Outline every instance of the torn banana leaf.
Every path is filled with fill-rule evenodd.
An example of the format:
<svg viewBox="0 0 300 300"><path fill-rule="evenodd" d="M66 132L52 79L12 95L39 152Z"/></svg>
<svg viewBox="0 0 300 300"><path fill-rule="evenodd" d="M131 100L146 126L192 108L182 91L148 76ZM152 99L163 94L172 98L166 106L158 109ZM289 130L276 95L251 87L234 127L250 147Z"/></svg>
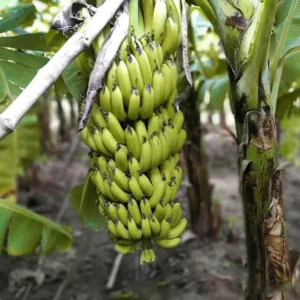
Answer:
<svg viewBox="0 0 300 300"><path fill-rule="evenodd" d="M8 254L14 256L20 256L34 253L38 246L40 245L42 255L48 255L56 249L61 252L67 251L70 247L72 242L71 228L67 226L57 224L23 207L13 203L10 201L0 199L0 253L4 248Z"/></svg>

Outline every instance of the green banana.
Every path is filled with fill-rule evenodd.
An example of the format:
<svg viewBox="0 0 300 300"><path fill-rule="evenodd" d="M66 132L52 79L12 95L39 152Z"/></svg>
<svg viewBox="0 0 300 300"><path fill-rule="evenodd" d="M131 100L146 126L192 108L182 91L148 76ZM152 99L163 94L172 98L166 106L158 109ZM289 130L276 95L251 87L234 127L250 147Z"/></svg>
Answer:
<svg viewBox="0 0 300 300"><path fill-rule="evenodd" d="M135 130L130 126L128 124L125 130L125 138L126 144L130 152L131 156L132 156L138 160L140 159L141 146L139 140L139 138Z"/></svg>
<svg viewBox="0 0 300 300"><path fill-rule="evenodd" d="M91 114L93 119L95 123L100 125L100 127L107 127L107 122L104 117L102 113L98 104L94 103Z"/></svg>
<svg viewBox="0 0 300 300"><path fill-rule="evenodd" d="M114 85L112 89L111 95L112 109L113 114L114 114L119 121L125 121L127 117L127 115L124 109L123 95L118 85Z"/></svg>
<svg viewBox="0 0 300 300"><path fill-rule="evenodd" d="M113 88L116 84L116 74L117 66L115 62L113 62L106 76L106 84L108 88L110 91L111 93L113 90Z"/></svg>
<svg viewBox="0 0 300 300"><path fill-rule="evenodd" d="M137 180L134 176L131 176L129 180L129 185L131 193L136 200L140 201L144 195Z"/></svg>
<svg viewBox="0 0 300 300"><path fill-rule="evenodd" d="M129 158L129 154L128 149L126 146L119 144L118 143L116 148L115 155L115 160L117 168L118 168L125 173L127 173L129 170L129 161L128 163Z"/></svg>
<svg viewBox="0 0 300 300"><path fill-rule="evenodd" d="M181 129L178 135L177 141L175 149L175 152L179 152L180 150L183 146L184 145L187 138L187 134L185 130L183 129Z"/></svg>
<svg viewBox="0 0 300 300"><path fill-rule="evenodd" d="M110 131L106 128L102 128L102 140L104 145L107 149L109 151L112 153L116 153L114 152L116 151L118 142L115 139Z"/></svg>
<svg viewBox="0 0 300 300"><path fill-rule="evenodd" d="M144 46L143 48L147 56L151 67L151 71L154 72L157 67L159 62L157 58L157 53L156 49L153 44L154 43L148 42Z"/></svg>
<svg viewBox="0 0 300 300"><path fill-rule="evenodd" d="M183 126L184 122L184 116L182 112L183 111L177 111L172 119L172 123L176 130L177 130L178 134L179 134Z"/></svg>
<svg viewBox="0 0 300 300"><path fill-rule="evenodd" d="M161 183L162 184L157 184L154 189L154 191L152 195L149 199L149 201L151 208L154 208L164 196L166 187L164 179L166 178L162 178Z"/></svg>
<svg viewBox="0 0 300 300"><path fill-rule="evenodd" d="M153 168L157 167L160 163L161 162L162 150L160 140L158 136L157 137L157 132L155 132L151 135L150 139L151 153L152 154L151 159L151 168Z"/></svg>
<svg viewBox="0 0 300 300"><path fill-rule="evenodd" d="M128 69L130 79L131 83L131 86L137 88L140 94L142 94L143 90L144 84L140 68L137 60L134 56L133 54L129 53L126 61L126 65Z"/></svg>
<svg viewBox="0 0 300 300"><path fill-rule="evenodd" d="M167 159L170 154L169 144L166 136L163 131L160 131L158 135L159 139L160 139L161 147L161 162L159 163L163 163Z"/></svg>
<svg viewBox="0 0 300 300"><path fill-rule="evenodd" d="M164 197L164 204L167 205L172 199L172 182L170 183L168 183L163 197Z"/></svg>
<svg viewBox="0 0 300 300"><path fill-rule="evenodd" d="M139 163L136 158L132 157L130 157L129 160L129 171L130 175L134 177L136 179L140 178L139 177L140 171L140 167Z"/></svg>
<svg viewBox="0 0 300 300"><path fill-rule="evenodd" d="M152 25L152 30L154 33L154 38L157 42L161 43L164 37L166 20L167 20L167 9L166 5L165 0L157 0L155 3L153 12Z"/></svg>
<svg viewBox="0 0 300 300"><path fill-rule="evenodd" d="M151 33L152 29L152 21L154 6L153 0L143 0L142 2L142 6L144 18L144 24L145 32L150 33Z"/></svg>
<svg viewBox="0 0 300 300"><path fill-rule="evenodd" d="M128 112L128 119L133 121L138 119L139 115L140 108L141 104L141 100L140 95L137 89L133 87L129 101Z"/></svg>
<svg viewBox="0 0 300 300"><path fill-rule="evenodd" d="M142 225L141 224L142 218L139 208L139 207L136 201L136 200L131 198L129 201L128 206L128 210L130 215L138 226Z"/></svg>
<svg viewBox="0 0 300 300"><path fill-rule="evenodd" d="M129 106L131 94L131 90L132 88L129 73L126 64L123 60L120 60L118 65L117 68L116 73L117 81L123 96L124 102L127 106Z"/></svg>
<svg viewBox="0 0 300 300"><path fill-rule="evenodd" d="M139 116L143 119L149 118L153 113L154 105L155 107L156 98L156 94L154 90L151 85L147 83L144 87L143 89L143 93L142 102L139 113Z"/></svg>
<svg viewBox="0 0 300 300"><path fill-rule="evenodd" d="M162 183L162 179L165 180L162 176L158 167L156 167L151 169L150 169L148 173L149 173L149 175L151 182L154 187L155 188Z"/></svg>
<svg viewBox="0 0 300 300"><path fill-rule="evenodd" d="M111 179L115 181L119 187L120 187L124 190L128 192L130 192L129 183L129 179L123 171L117 168L111 167L110 166L112 175L111 178Z"/></svg>
<svg viewBox="0 0 300 300"><path fill-rule="evenodd" d="M121 45L119 49L119 56L122 61L126 61L128 53L129 44L128 42L128 38L125 38Z"/></svg>
<svg viewBox="0 0 300 300"><path fill-rule="evenodd" d="M89 130L87 126L85 126L80 132L80 136L81 138L85 143L88 147L94 151L97 151L97 148L92 135Z"/></svg>
<svg viewBox="0 0 300 300"><path fill-rule="evenodd" d="M101 194L105 195L106 191L104 185L104 181L102 175L100 171L95 171L97 172L90 172L90 177L95 186L97 187Z"/></svg>
<svg viewBox="0 0 300 300"><path fill-rule="evenodd" d="M126 208L123 204L119 203L121 204L117 204L117 218L122 222L124 226L128 227L129 218L128 217L128 212Z"/></svg>
<svg viewBox="0 0 300 300"><path fill-rule="evenodd" d="M178 73L176 65L173 59L172 58L168 58L166 62L166 63L169 67L171 70L172 77L168 79L171 81L172 85L172 91L175 91L177 88L178 77Z"/></svg>
<svg viewBox="0 0 300 300"><path fill-rule="evenodd" d="M164 219L161 223L159 236L158 234L157 239L163 240L167 238L169 234L170 230L170 218L168 218Z"/></svg>
<svg viewBox="0 0 300 300"><path fill-rule="evenodd" d="M173 228L177 225L181 218L182 214L182 210L181 206L179 202L175 203L172 209L172 216L170 226L171 224L171 228Z"/></svg>
<svg viewBox="0 0 300 300"><path fill-rule="evenodd" d="M126 229L124 225L121 221L117 220L115 221L116 225L116 229L118 236L124 239L126 239L130 240L130 237L128 229Z"/></svg>
<svg viewBox="0 0 300 300"><path fill-rule="evenodd" d="M120 188L116 183L117 182L112 181L111 180L110 185L111 192L115 200L116 201L122 203L128 203L130 196L131 195L127 193Z"/></svg>
<svg viewBox="0 0 300 300"><path fill-rule="evenodd" d="M140 202L140 210L142 213L143 214L148 218L149 218L151 214L152 216L152 212L150 204L147 198L145 197L144 196Z"/></svg>
<svg viewBox="0 0 300 300"><path fill-rule="evenodd" d="M163 102L164 92L165 85L165 81L162 73L160 69L156 69L154 72L153 77L153 87L155 98L155 102L154 107L156 108L160 106Z"/></svg>
<svg viewBox="0 0 300 300"><path fill-rule="evenodd" d="M156 111L149 117L148 122L147 128L148 136L151 137L151 135L155 132L159 132L160 130L161 125L160 124L160 116L158 112Z"/></svg>
<svg viewBox="0 0 300 300"><path fill-rule="evenodd" d="M152 234L151 231L150 223L148 218L143 214L142 217L141 225L142 233L145 238L150 238Z"/></svg>
<svg viewBox="0 0 300 300"><path fill-rule="evenodd" d="M158 220L154 215L150 215L150 224L152 235L154 235L154 236L159 234L160 232L160 224Z"/></svg>
<svg viewBox="0 0 300 300"><path fill-rule="evenodd" d="M124 145L125 145L125 133L119 121L115 115L113 113L109 112L105 115L105 117L107 121L107 126L110 131L115 139L116 139L116 141Z"/></svg>
<svg viewBox="0 0 300 300"><path fill-rule="evenodd" d="M160 222L164 219L166 212L165 206L163 200L160 200L156 207L154 212L153 214Z"/></svg>
<svg viewBox="0 0 300 300"><path fill-rule="evenodd" d="M141 120L137 120L139 121L136 121L134 127L135 125L135 130L139 138L139 141L141 145L145 139L148 140L148 136L147 129L145 124L146 123Z"/></svg>
<svg viewBox="0 0 300 300"><path fill-rule="evenodd" d="M141 145L141 151L139 163L140 165L140 170L143 172L145 172L150 169L151 165L152 150L149 142L145 137Z"/></svg>
<svg viewBox="0 0 300 300"><path fill-rule="evenodd" d="M108 216L109 216L111 220L115 220L118 219L117 214L117 209L114 203L108 202L106 210L107 210Z"/></svg>
<svg viewBox="0 0 300 300"><path fill-rule="evenodd" d="M168 239L163 239L165 240L156 239L155 237L154 241L156 244L157 245L162 248L173 248L179 245L179 244L181 240L180 238Z"/></svg>
<svg viewBox="0 0 300 300"><path fill-rule="evenodd" d="M168 17L167 20L166 25L166 29L163 42L162 45L162 47L164 54L173 54L178 48L178 44L182 43L181 42L180 35L178 38L178 27L176 23L172 18L173 17ZM180 39L180 42L178 42L178 39Z"/></svg>
<svg viewBox="0 0 300 300"><path fill-rule="evenodd" d="M105 85L104 84L100 90L99 95L99 105L102 110L106 112L112 111L111 94L109 88Z"/></svg>
<svg viewBox="0 0 300 300"><path fill-rule="evenodd" d="M140 187L143 192L147 197L151 197L154 191L154 188L149 179L145 174L141 173L138 179L138 184L139 182Z"/></svg>
<svg viewBox="0 0 300 300"><path fill-rule="evenodd" d="M93 134L93 139L96 146L97 151L104 155L108 157L112 157L113 156L112 152L108 150L105 146L103 142L102 135L101 131L99 130L95 130Z"/></svg>
<svg viewBox="0 0 300 300"><path fill-rule="evenodd" d="M131 239L136 240L140 240L142 237L142 232L140 228L138 228L136 223L133 218L129 216L128 221L128 228L129 234L131 238Z"/></svg>
<svg viewBox="0 0 300 300"><path fill-rule="evenodd" d="M109 232L115 236L119 237L117 236L119 236L117 232L115 222L110 219L109 218L106 222L106 225Z"/></svg>
<svg viewBox="0 0 300 300"><path fill-rule="evenodd" d="M167 64L163 63L161 70L164 80L163 100L163 102L168 101L171 96L173 91L172 90L172 84L170 80L170 79L172 76L172 71L171 69Z"/></svg>
<svg viewBox="0 0 300 300"><path fill-rule="evenodd" d="M133 243L130 245L123 245L116 242L115 243L115 250L120 253L125 255L130 253L134 253L136 251L137 247L137 243Z"/></svg>
<svg viewBox="0 0 300 300"><path fill-rule="evenodd" d="M186 227L187 223L187 219L186 218L182 218L184 219L181 219L179 223L174 227L170 229L168 237L168 239L172 239L178 237L182 234Z"/></svg>

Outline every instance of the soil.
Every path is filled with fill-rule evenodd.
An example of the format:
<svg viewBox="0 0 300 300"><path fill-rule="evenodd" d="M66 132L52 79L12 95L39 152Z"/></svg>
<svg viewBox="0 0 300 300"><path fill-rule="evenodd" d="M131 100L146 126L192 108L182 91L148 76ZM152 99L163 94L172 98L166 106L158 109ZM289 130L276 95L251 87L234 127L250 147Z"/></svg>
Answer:
<svg viewBox="0 0 300 300"><path fill-rule="evenodd" d="M73 226L74 243L70 251L64 254L56 253L40 262L37 255L25 257L9 257L5 254L0 255L0 300L26 299L35 300L79 300L132 299L155 300L166 299L175 300L185 298L185 300L199 299L212 300L224 300L243 299L247 279L245 237L243 226L242 206L238 188L237 159L236 145L229 135L217 129L210 129L205 137L206 147L209 159L209 169L211 181L214 185L214 200L221 205L223 223L218 237L213 240L194 238L171 250L156 250L157 261L149 265L139 267L139 257L134 254L124 257L112 291L105 289L113 264L117 255L105 230L93 231L83 226L78 220L76 213L68 205L68 192L70 187L82 183L87 171L87 149L82 145L76 150L76 154L71 160L67 159L70 149L69 145L65 145L60 155L36 163L39 181L31 183L30 190L20 189L20 203L41 214L54 220L61 217L61 222ZM289 243L289 247L300 251L299 235L300 231L300 169L292 166L284 172L284 195ZM288 299L300 299L300 281L297 288L289 292ZM185 185L183 185L178 196L186 208ZM184 213L188 216L187 208Z"/></svg>

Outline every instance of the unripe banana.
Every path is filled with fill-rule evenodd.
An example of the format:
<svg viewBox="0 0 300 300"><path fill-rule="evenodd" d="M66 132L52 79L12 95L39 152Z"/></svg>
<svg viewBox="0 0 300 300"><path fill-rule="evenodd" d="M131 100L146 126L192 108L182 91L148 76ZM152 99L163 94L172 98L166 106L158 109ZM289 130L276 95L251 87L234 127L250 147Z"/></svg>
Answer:
<svg viewBox="0 0 300 300"><path fill-rule="evenodd" d="M179 223L173 228L171 228L168 236L168 239L172 239L178 237L182 234L186 227L187 223L187 219L186 218L182 218L184 219L181 219Z"/></svg>
<svg viewBox="0 0 300 300"><path fill-rule="evenodd" d="M80 132L80 136L85 143L91 150L96 151L97 151L97 148L93 138L93 136L90 132L87 126L85 126Z"/></svg>
<svg viewBox="0 0 300 300"><path fill-rule="evenodd" d="M105 146L103 142L102 135L103 137L102 132L97 129L96 129L93 134L93 139L95 143L97 151L104 155L108 157L112 157L112 152L109 151Z"/></svg>
<svg viewBox="0 0 300 300"><path fill-rule="evenodd" d="M129 171L130 175L134 177L136 179L140 178L139 177L140 171L140 167L139 163L136 158L132 157L130 157L129 160Z"/></svg>
<svg viewBox="0 0 300 300"><path fill-rule="evenodd" d="M177 151L177 143L176 143L178 138L178 134L176 130L172 124L168 124L168 125L164 127L164 131L167 137L167 139L169 147L171 154L176 153Z"/></svg>
<svg viewBox="0 0 300 300"><path fill-rule="evenodd" d="M123 60L120 60L116 71L117 81L123 96L124 102L128 107L129 105L129 103L131 95L131 90L132 88L129 73L126 64Z"/></svg>
<svg viewBox="0 0 300 300"><path fill-rule="evenodd" d="M125 130L125 138L126 144L132 156L138 160L140 159L141 146L139 140L139 138L135 130L131 126L127 125L127 127Z"/></svg>
<svg viewBox="0 0 300 300"><path fill-rule="evenodd" d="M171 224L171 228L173 228L177 225L181 218L182 214L182 209L180 203L176 202L178 203L175 203L172 209L172 216L170 226Z"/></svg>
<svg viewBox="0 0 300 300"><path fill-rule="evenodd" d="M102 113L98 104L94 103L91 114L93 119L95 123L100 125L100 127L107 127L107 122L104 117Z"/></svg>
<svg viewBox="0 0 300 300"><path fill-rule="evenodd" d="M122 93L119 87L120 86L114 85L112 89L111 95L112 109L113 114L114 114L119 121L125 121L127 117L127 115L124 109L124 105Z"/></svg>
<svg viewBox="0 0 300 300"><path fill-rule="evenodd" d="M150 219L150 224L152 235L154 235L154 236L159 234L160 232L160 224L156 217L154 215L150 215L149 221Z"/></svg>
<svg viewBox="0 0 300 300"><path fill-rule="evenodd" d="M178 73L176 65L173 59L169 58L166 62L169 67L171 70L172 77L168 80L170 80L172 84L172 91L175 91L177 89Z"/></svg>
<svg viewBox="0 0 300 300"><path fill-rule="evenodd" d="M111 94L109 89L106 85L102 85L104 86L100 89L99 96L99 105L103 111L107 112L112 111L111 98Z"/></svg>
<svg viewBox="0 0 300 300"><path fill-rule="evenodd" d="M119 187L128 192L130 191L129 184L129 179L124 172L117 168L111 167L110 166L112 175L111 178L111 179L115 181Z"/></svg>
<svg viewBox="0 0 300 300"><path fill-rule="evenodd" d="M122 203L128 203L130 196L130 195L121 189L116 183L117 182L111 181L110 185L111 189L111 192L115 200L116 201Z"/></svg>
<svg viewBox="0 0 300 300"><path fill-rule="evenodd" d="M146 123L141 120L135 122L135 130L139 138L140 145L141 144L142 144L145 139L148 140L148 136L147 129L145 124Z"/></svg>
<svg viewBox="0 0 300 300"><path fill-rule="evenodd" d="M108 150L109 152L114 153L115 153L117 146L118 142L115 139L110 131L106 128L102 128L102 135L103 139L102 140L104 145Z"/></svg>
<svg viewBox="0 0 300 300"><path fill-rule="evenodd" d="M165 126L167 125L170 118L168 114L168 112L165 107L160 107L159 110L161 117L162 121L162 125Z"/></svg>
<svg viewBox="0 0 300 300"><path fill-rule="evenodd" d="M162 155L162 150L160 140L158 136L157 137L157 132L154 132L150 138L151 152L152 156L151 157L151 168L155 168L156 167L160 164Z"/></svg>
<svg viewBox="0 0 300 300"><path fill-rule="evenodd" d="M154 191L152 195L149 199L149 201L151 208L157 207L156 206L163 197L165 193L165 190L166 186L164 181L164 177L163 179L162 177L161 184L157 184L154 189Z"/></svg>
<svg viewBox="0 0 300 300"><path fill-rule="evenodd" d="M151 165L152 150L149 142L145 137L141 145L141 151L139 163L140 165L140 170L143 172L145 172L150 169Z"/></svg>
<svg viewBox="0 0 300 300"><path fill-rule="evenodd" d="M111 93L113 89L113 88L116 84L116 74L117 66L115 62L113 62L109 70L108 71L106 78L106 84L108 88L110 91Z"/></svg>
<svg viewBox="0 0 300 300"><path fill-rule="evenodd" d="M144 24L145 32L150 33L151 33L152 29L152 22L154 6L153 0L143 0L142 2L142 6L144 18Z"/></svg>
<svg viewBox="0 0 300 300"><path fill-rule="evenodd" d="M165 213L165 218L168 218L170 222L173 215L172 214L173 210L171 204L169 203L165 205L165 209L166 215Z"/></svg>
<svg viewBox="0 0 300 300"><path fill-rule="evenodd" d="M156 99L156 94L154 90L150 84L146 84L143 89L143 93L142 104L140 108L139 115L142 119L144 119L148 118L153 114L153 110L155 105Z"/></svg>
<svg viewBox="0 0 300 300"><path fill-rule="evenodd" d="M129 44L128 42L128 38L125 38L120 47L119 52L119 56L122 61L126 61L128 53Z"/></svg>
<svg viewBox="0 0 300 300"><path fill-rule="evenodd" d="M117 204L117 218L122 222L124 226L128 227L128 223L129 221L128 216L128 212L125 206L124 205L120 203L121 204Z"/></svg>
<svg viewBox="0 0 300 300"><path fill-rule="evenodd" d="M159 132L161 128L160 122L161 120L159 113L159 112L155 111L150 117L149 116L148 123L147 127L148 135L150 138L151 136L154 132Z"/></svg>
<svg viewBox="0 0 300 300"><path fill-rule="evenodd" d="M150 204L147 198L145 197L144 196L140 202L140 210L142 213L143 214L148 218L149 218L151 214L152 216L152 212Z"/></svg>
<svg viewBox="0 0 300 300"><path fill-rule="evenodd" d="M138 179L138 182L143 192L147 197L151 197L154 191L154 188L149 179L145 174L141 173Z"/></svg>
<svg viewBox="0 0 300 300"><path fill-rule="evenodd" d="M144 84L140 68L138 62L134 56L132 55L134 54L129 53L126 61L126 65L128 69L129 75L130 76L131 86L137 88L140 94L142 94L143 90Z"/></svg>
<svg viewBox="0 0 300 300"><path fill-rule="evenodd" d="M169 14L170 15L171 15L178 27L178 33L182 32L181 31L181 21L180 10L178 10L174 1L172 0L167 0L167 10ZM180 0L178 3L179 7L180 5ZM179 38L181 43L181 35Z"/></svg>
<svg viewBox="0 0 300 300"><path fill-rule="evenodd" d="M139 207L135 199L130 199L128 205L128 210L130 215L138 226L142 225L141 224L142 218L139 208Z"/></svg>
<svg viewBox="0 0 300 300"><path fill-rule="evenodd" d="M175 151L175 152L179 152L181 148L182 148L185 143L187 136L187 134L185 130L183 129L181 129L178 135Z"/></svg>
<svg viewBox="0 0 300 300"><path fill-rule="evenodd" d="M111 188L111 181L106 173L104 173L103 171L102 176L104 180L104 185L105 191L104 195L109 199L112 201L115 201L115 199L112 193Z"/></svg>
<svg viewBox="0 0 300 300"><path fill-rule="evenodd" d="M108 166L107 171L108 169L107 173L109 178L113 178L113 169L117 168L116 167L116 163L114 159L109 159L108 162Z"/></svg>
<svg viewBox="0 0 300 300"><path fill-rule="evenodd" d="M143 213L142 218L141 225L142 233L145 238L150 238L152 234L151 233L151 229L149 220Z"/></svg>
<svg viewBox="0 0 300 300"><path fill-rule="evenodd" d="M173 118L175 115L177 111L176 107L175 109L175 104L174 104L177 98L177 90L175 90L169 99L166 106L167 112L170 118Z"/></svg>
<svg viewBox="0 0 300 300"><path fill-rule="evenodd" d="M129 161L128 163L129 157L128 149L127 147L120 144L117 144L116 150L115 153L115 160L117 168L118 168L125 173L127 173L129 170Z"/></svg>
<svg viewBox="0 0 300 300"><path fill-rule="evenodd" d="M107 208L106 208L108 215L110 218L110 219L114 221L114 220L118 219L117 215L117 211L116 207L114 203L108 202L107 204Z"/></svg>
<svg viewBox="0 0 300 300"><path fill-rule="evenodd" d="M137 43L135 43L135 48L133 51L134 54L136 59L137 59L141 72L143 80L144 85L149 84L151 85L152 83L152 72L149 60L146 53L142 47L142 46Z"/></svg>
<svg viewBox="0 0 300 300"><path fill-rule="evenodd" d="M137 89L133 87L129 101L128 112L128 119L131 120L137 120L138 118L141 104L141 100L140 95Z"/></svg>
<svg viewBox="0 0 300 300"><path fill-rule="evenodd" d="M164 63L161 68L161 71L164 78L164 83L163 98L163 102L168 101L171 96L173 91L172 90L172 84L170 79L172 76L171 72L172 72L171 68L166 64Z"/></svg>
<svg viewBox="0 0 300 300"><path fill-rule="evenodd" d="M174 168L172 168L174 162L173 161L174 159L171 155L167 160L166 159L162 165L160 165L160 171L163 176L167 178L166 179L167 183L169 183L171 179L172 173Z"/></svg>
<svg viewBox="0 0 300 300"><path fill-rule="evenodd" d="M142 237L142 230L138 228L136 223L133 218L129 216L128 221L128 229L131 239L136 240L140 240Z"/></svg>
<svg viewBox="0 0 300 300"><path fill-rule="evenodd" d="M167 20L166 25L166 29L163 42L162 45L162 47L164 54L173 54L178 48L178 44L182 43L181 42L181 36L178 36L178 27L174 20L170 17L168 17Z"/></svg>
<svg viewBox="0 0 300 300"><path fill-rule="evenodd" d="M176 130L177 130L178 134L179 134L183 126L184 122L184 116L182 112L183 111L177 111L172 119L172 123Z"/></svg>
<svg viewBox="0 0 300 300"><path fill-rule="evenodd" d="M164 177L162 176L158 167L156 167L149 170L149 175L151 182L154 187L155 188L162 183L162 179L164 181L166 180L162 178Z"/></svg>
<svg viewBox="0 0 300 300"><path fill-rule="evenodd" d="M164 219L166 212L165 206L163 200L160 200L156 207L154 212L153 214L160 222Z"/></svg>
<svg viewBox="0 0 300 300"><path fill-rule="evenodd" d="M110 235L111 238L114 243L117 244L127 246L135 244L135 242L131 240L124 239L116 237L112 235Z"/></svg>
<svg viewBox="0 0 300 300"><path fill-rule="evenodd" d="M135 199L139 201L142 199L143 195L143 191L141 189L139 184L137 180L134 176L131 176L129 180L129 184L130 190L134 198Z"/></svg>
<svg viewBox="0 0 300 300"><path fill-rule="evenodd" d="M153 12L152 25L152 30L154 33L154 39L160 43L162 42L164 36L165 30L165 26L167 18L167 9L166 4L164 0L156 0Z"/></svg>
<svg viewBox="0 0 300 300"><path fill-rule="evenodd" d="M153 42L154 47L156 51L157 63L157 68L159 68L160 69L163 63L164 57L163 51L161 46L160 43L155 40Z"/></svg>
<svg viewBox="0 0 300 300"><path fill-rule="evenodd" d="M167 159L170 154L169 144L166 136L163 131L160 131L158 136L160 140L161 146L161 163L162 163Z"/></svg>
<svg viewBox="0 0 300 300"><path fill-rule="evenodd" d="M117 236L119 236L117 232L115 222L110 219L109 218L106 222L106 225L109 232L115 236L119 237Z"/></svg>
<svg viewBox="0 0 300 300"><path fill-rule="evenodd" d="M146 43L145 47L144 45L144 50L146 53L148 57L149 62L151 67L151 70L153 73L158 66L159 62L157 58L157 52L153 43L149 42L150 43Z"/></svg>
<svg viewBox="0 0 300 300"><path fill-rule="evenodd" d="M154 72L153 77L153 87L155 98L155 102L154 107L156 108L160 106L163 102L165 83L165 81L162 73L160 69L156 69Z"/></svg>
<svg viewBox="0 0 300 300"><path fill-rule="evenodd" d="M125 133L119 121L115 115L113 113L109 112L105 115L105 117L107 121L107 126L110 131L115 139L116 139L116 141L124 145L125 143Z"/></svg>
<svg viewBox="0 0 300 300"><path fill-rule="evenodd" d="M154 250L152 249L150 249L148 250L150 258L150 262L154 262L156 260L156 256Z"/></svg>
<svg viewBox="0 0 300 300"><path fill-rule="evenodd" d="M104 32L102 30L94 40L93 39L92 45L95 53L97 54L101 48L105 40Z"/></svg>
<svg viewBox="0 0 300 300"><path fill-rule="evenodd" d="M168 218L164 219L161 223L159 236L158 234L157 239L162 240L166 239L168 237L170 230L170 218Z"/></svg>
<svg viewBox="0 0 300 300"><path fill-rule="evenodd" d="M164 195L164 204L167 205L172 199L172 181L170 185L170 183L167 184Z"/></svg>
<svg viewBox="0 0 300 300"><path fill-rule="evenodd" d="M156 244L157 245L162 248L167 248L167 249L176 247L177 246L178 246L181 240L180 238L168 239L163 239L165 240L156 239L155 237L154 241Z"/></svg>
<svg viewBox="0 0 300 300"><path fill-rule="evenodd" d="M134 253L135 252L137 247L137 243L134 243L130 245L123 245L116 242L115 243L115 250L120 253L125 255L130 253Z"/></svg>
<svg viewBox="0 0 300 300"><path fill-rule="evenodd" d="M116 225L116 229L118 236L124 239L126 239L130 240L130 238L129 231L127 230L122 222L118 220L115 221Z"/></svg>

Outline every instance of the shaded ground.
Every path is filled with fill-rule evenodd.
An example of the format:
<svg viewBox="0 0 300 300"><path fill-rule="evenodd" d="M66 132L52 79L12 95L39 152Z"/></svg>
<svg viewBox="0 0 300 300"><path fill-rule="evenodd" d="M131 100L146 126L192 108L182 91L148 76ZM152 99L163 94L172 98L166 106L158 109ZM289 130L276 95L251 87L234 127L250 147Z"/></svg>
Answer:
<svg viewBox="0 0 300 300"><path fill-rule="evenodd" d="M139 267L137 256L133 254L124 258L113 291L105 291L105 286L109 276L116 254L106 232L105 231L93 232L85 228L78 222L76 214L70 208L65 206L68 201L68 191L70 187L81 183L86 173L86 159L85 148L81 146L76 155L70 163L65 158L71 149L66 148L62 157L53 159L45 163L39 163L39 176L44 182L33 188L31 192L22 192L22 204L28 205L37 212L53 219L62 217L62 222L72 225L74 234L74 245L69 253L52 255L40 265L36 256L21 258L12 258L2 254L0 258L0 300L24 299L37 300L63 299L68 300L88 300L109 299L119 291L130 292L137 296L126 299L146 299L153 300L168 299L175 300L184 298L189 299L224 300L243 299L243 294L246 284L245 252L241 202L238 190L238 180L236 164L236 147L228 136L214 130L206 136L207 152L209 156L211 181L215 185L214 198L221 203L224 222L219 239L211 242L207 241L191 240L171 251L157 250L157 262L148 266ZM300 170L293 167L286 171L284 179L284 192L288 226L289 246L300 251L299 237L300 233ZM228 235L230 227L238 238L232 243L228 243ZM179 196L182 202L185 202L185 187L181 188ZM299 295L292 294L287 299L300 299Z"/></svg>

